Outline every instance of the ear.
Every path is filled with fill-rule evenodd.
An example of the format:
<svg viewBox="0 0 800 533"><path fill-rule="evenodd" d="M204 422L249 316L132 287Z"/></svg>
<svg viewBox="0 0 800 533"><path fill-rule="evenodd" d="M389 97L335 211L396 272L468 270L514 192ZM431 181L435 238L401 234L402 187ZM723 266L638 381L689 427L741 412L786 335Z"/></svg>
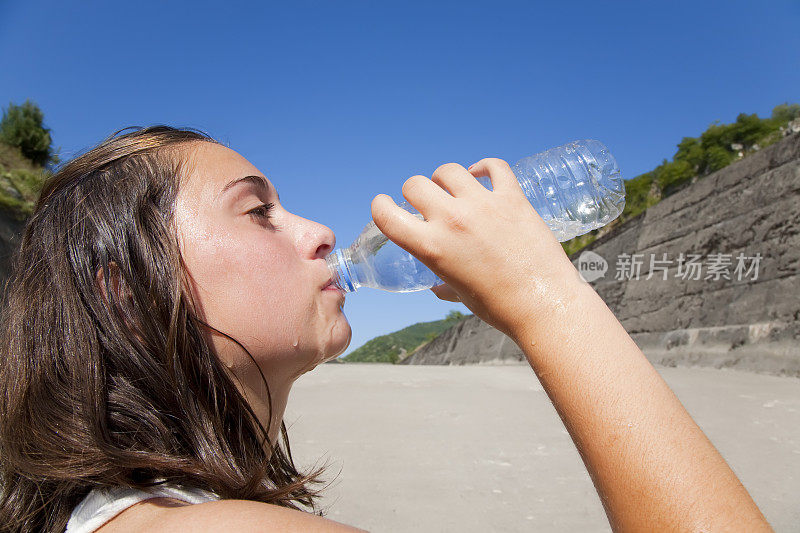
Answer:
<svg viewBox="0 0 800 533"><path fill-rule="evenodd" d="M117 301L120 301L121 297L120 288L120 274L118 265L115 262L111 261L108 265L110 287ZM104 269L101 267L97 272L95 278L95 282L100 292L105 305L110 308L108 295L107 293Z"/></svg>
<svg viewBox="0 0 800 533"><path fill-rule="evenodd" d="M123 317L124 326L138 338L143 343L143 338L138 332L133 323L124 311L123 302L127 301L131 302L133 298L131 293L122 279L119 267L115 262L111 261L107 267L109 278L108 282L116 304L116 310L122 313ZM113 313L106 286L105 269L99 268L95 276L95 283L99 291L107 311L111 314Z"/></svg>

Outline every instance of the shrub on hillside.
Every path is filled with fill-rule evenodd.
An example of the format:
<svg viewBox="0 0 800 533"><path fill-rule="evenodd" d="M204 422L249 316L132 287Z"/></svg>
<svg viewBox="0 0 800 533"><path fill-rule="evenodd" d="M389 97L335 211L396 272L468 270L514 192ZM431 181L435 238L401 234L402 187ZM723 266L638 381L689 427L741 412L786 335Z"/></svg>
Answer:
<svg viewBox="0 0 800 533"><path fill-rule="evenodd" d="M27 100L23 105L17 105L10 103L8 108L4 110L3 116L0 122L0 141L8 145L19 148L23 156L38 166L44 167L58 162L58 157L53 151L50 130L43 125L44 114L34 102Z"/></svg>

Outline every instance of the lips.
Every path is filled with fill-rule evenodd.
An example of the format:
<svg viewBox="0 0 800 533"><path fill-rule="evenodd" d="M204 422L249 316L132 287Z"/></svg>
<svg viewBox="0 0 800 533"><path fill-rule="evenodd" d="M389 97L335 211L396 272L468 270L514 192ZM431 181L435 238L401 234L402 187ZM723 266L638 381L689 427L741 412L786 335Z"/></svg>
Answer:
<svg viewBox="0 0 800 533"><path fill-rule="evenodd" d="M334 290L343 293L343 291L333 282L333 278L330 278L322 288L322 290Z"/></svg>
<svg viewBox="0 0 800 533"><path fill-rule="evenodd" d="M344 304L345 298L345 292L334 283L332 278L323 286L322 291L329 291L336 292L340 298L340 302L339 306L341 310Z"/></svg>

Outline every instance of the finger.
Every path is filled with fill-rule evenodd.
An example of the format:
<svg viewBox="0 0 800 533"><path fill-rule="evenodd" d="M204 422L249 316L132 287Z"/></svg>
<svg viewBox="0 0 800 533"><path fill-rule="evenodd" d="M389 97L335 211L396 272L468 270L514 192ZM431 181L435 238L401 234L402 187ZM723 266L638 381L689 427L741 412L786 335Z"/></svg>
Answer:
<svg viewBox="0 0 800 533"><path fill-rule="evenodd" d="M454 163L448 163L437 168L430 179L442 188L447 190L452 196L457 197L480 190L485 190L481 184L477 182L474 176L461 165Z"/></svg>
<svg viewBox="0 0 800 533"><path fill-rule="evenodd" d="M429 220L443 211L446 205L452 198L447 192L427 178L420 175L410 177L403 185L402 190L403 195L413 207L417 209L425 218Z"/></svg>
<svg viewBox="0 0 800 533"><path fill-rule="evenodd" d="M435 286L430 289L439 299L454 302L461 302L460 296L450 286L446 284Z"/></svg>
<svg viewBox="0 0 800 533"><path fill-rule="evenodd" d="M517 179L507 162L501 159L495 158L485 158L470 166L469 171L476 177L487 176L491 178L493 191L503 191L507 192L521 189Z"/></svg>
<svg viewBox="0 0 800 533"><path fill-rule="evenodd" d="M422 236L425 232L427 223L405 210L399 207L389 195L381 194L375 197L371 204L372 217L377 227L384 235L404 249L413 254L419 243L424 240Z"/></svg>

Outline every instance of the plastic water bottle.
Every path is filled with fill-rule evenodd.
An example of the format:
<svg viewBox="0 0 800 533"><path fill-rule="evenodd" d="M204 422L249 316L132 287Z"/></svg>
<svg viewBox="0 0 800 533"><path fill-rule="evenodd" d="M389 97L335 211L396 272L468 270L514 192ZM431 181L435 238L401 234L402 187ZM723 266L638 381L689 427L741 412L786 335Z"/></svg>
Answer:
<svg viewBox="0 0 800 533"><path fill-rule="evenodd" d="M608 224L623 211L625 200L624 183L615 159L603 143L595 140L580 140L522 159L511 167L518 180L525 195L539 215L562 242ZM347 249L335 249L326 259L335 284L346 292L352 292L361 287L370 287L395 292L409 292L427 289L443 283L432 271L410 254L389 240L379 230L371 220L353 244ZM421 219L422 215L407 202L398 205ZM481 177L476 179L488 189L492 189L490 177Z"/></svg>

